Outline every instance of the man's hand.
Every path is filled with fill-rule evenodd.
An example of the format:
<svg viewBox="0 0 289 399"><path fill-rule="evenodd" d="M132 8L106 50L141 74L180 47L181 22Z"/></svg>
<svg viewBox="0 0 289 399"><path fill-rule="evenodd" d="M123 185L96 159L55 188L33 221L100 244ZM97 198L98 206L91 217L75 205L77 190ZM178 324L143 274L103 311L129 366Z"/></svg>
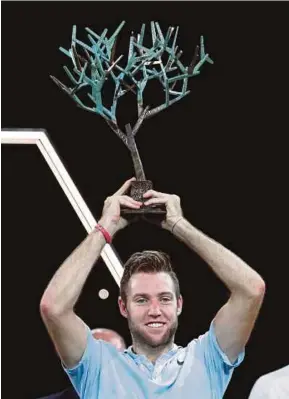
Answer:
<svg viewBox="0 0 289 399"><path fill-rule="evenodd" d="M127 226L128 222L126 219L121 216L121 206L125 206L132 209L138 209L142 206L142 202L136 201L130 197L125 194L130 187L131 186L131 182L135 180L135 178L131 178L124 183L112 196L106 198L103 209L101 218L99 222L110 234L112 236L118 231L123 228Z"/></svg>
<svg viewBox="0 0 289 399"><path fill-rule="evenodd" d="M180 198L176 195L163 193L152 190L148 190L143 196L147 201L143 202L145 206L159 204L164 204L166 208L166 218L161 222L161 226L165 229L172 231L173 228L176 222L182 218L183 214L180 202Z"/></svg>

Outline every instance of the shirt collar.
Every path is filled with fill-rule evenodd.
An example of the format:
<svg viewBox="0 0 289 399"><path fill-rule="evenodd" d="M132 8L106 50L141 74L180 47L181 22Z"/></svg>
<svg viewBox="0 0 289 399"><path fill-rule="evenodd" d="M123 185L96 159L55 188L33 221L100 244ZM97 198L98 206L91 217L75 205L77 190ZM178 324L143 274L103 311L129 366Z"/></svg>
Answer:
<svg viewBox="0 0 289 399"><path fill-rule="evenodd" d="M141 361L145 359L146 361L148 360L146 356L142 354L140 355L135 353L133 349L133 346L129 346L128 348L124 350L124 353L126 353L132 357L135 360ZM173 356L177 351L179 347L179 346L174 343L171 349L167 352L161 355L157 360L161 359L166 360Z"/></svg>

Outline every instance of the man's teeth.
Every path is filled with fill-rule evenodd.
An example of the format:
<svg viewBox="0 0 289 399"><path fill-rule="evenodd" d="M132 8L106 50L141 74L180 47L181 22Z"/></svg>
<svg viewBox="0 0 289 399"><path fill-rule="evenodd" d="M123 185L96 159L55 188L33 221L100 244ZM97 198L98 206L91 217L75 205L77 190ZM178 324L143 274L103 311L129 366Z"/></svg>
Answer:
<svg viewBox="0 0 289 399"><path fill-rule="evenodd" d="M149 323L148 326L151 327L156 328L164 326L163 325L163 323Z"/></svg>

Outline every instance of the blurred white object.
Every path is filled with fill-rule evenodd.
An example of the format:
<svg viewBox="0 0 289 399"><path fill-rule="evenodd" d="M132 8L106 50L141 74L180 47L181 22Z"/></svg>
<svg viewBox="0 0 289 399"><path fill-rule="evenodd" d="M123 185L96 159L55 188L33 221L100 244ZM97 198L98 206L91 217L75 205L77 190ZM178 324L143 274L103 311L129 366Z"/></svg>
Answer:
<svg viewBox="0 0 289 399"><path fill-rule="evenodd" d="M269 373L262 376L256 381L250 394L249 399L289 399L289 365L282 368Z"/></svg>
<svg viewBox="0 0 289 399"><path fill-rule="evenodd" d="M107 299L109 295L109 292L105 289L101 289L99 292L99 297L104 300L105 299Z"/></svg>

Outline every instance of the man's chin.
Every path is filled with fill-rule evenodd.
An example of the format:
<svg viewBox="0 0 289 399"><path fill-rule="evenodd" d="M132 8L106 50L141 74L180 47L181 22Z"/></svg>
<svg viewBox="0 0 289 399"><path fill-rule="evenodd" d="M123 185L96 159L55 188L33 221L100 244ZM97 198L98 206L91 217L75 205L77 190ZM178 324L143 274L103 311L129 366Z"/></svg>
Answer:
<svg viewBox="0 0 289 399"><path fill-rule="evenodd" d="M152 347L155 348L157 347L166 345L168 343L168 339L167 334L164 333L157 336L158 335L154 335L146 333L143 337L147 344Z"/></svg>
<svg viewBox="0 0 289 399"><path fill-rule="evenodd" d="M151 331L146 327L138 328L134 328L133 324L129 323L130 331L132 335L134 341L141 343L139 344L147 345L153 348L163 347L169 344L173 341L175 333L177 329L177 324L171 327L167 325L161 330L155 331Z"/></svg>
<svg viewBox="0 0 289 399"><path fill-rule="evenodd" d="M168 343L164 340L158 339L153 339L150 337L148 338L147 338L145 342L146 342L146 345L150 346L152 348L156 348L161 347L166 345Z"/></svg>

